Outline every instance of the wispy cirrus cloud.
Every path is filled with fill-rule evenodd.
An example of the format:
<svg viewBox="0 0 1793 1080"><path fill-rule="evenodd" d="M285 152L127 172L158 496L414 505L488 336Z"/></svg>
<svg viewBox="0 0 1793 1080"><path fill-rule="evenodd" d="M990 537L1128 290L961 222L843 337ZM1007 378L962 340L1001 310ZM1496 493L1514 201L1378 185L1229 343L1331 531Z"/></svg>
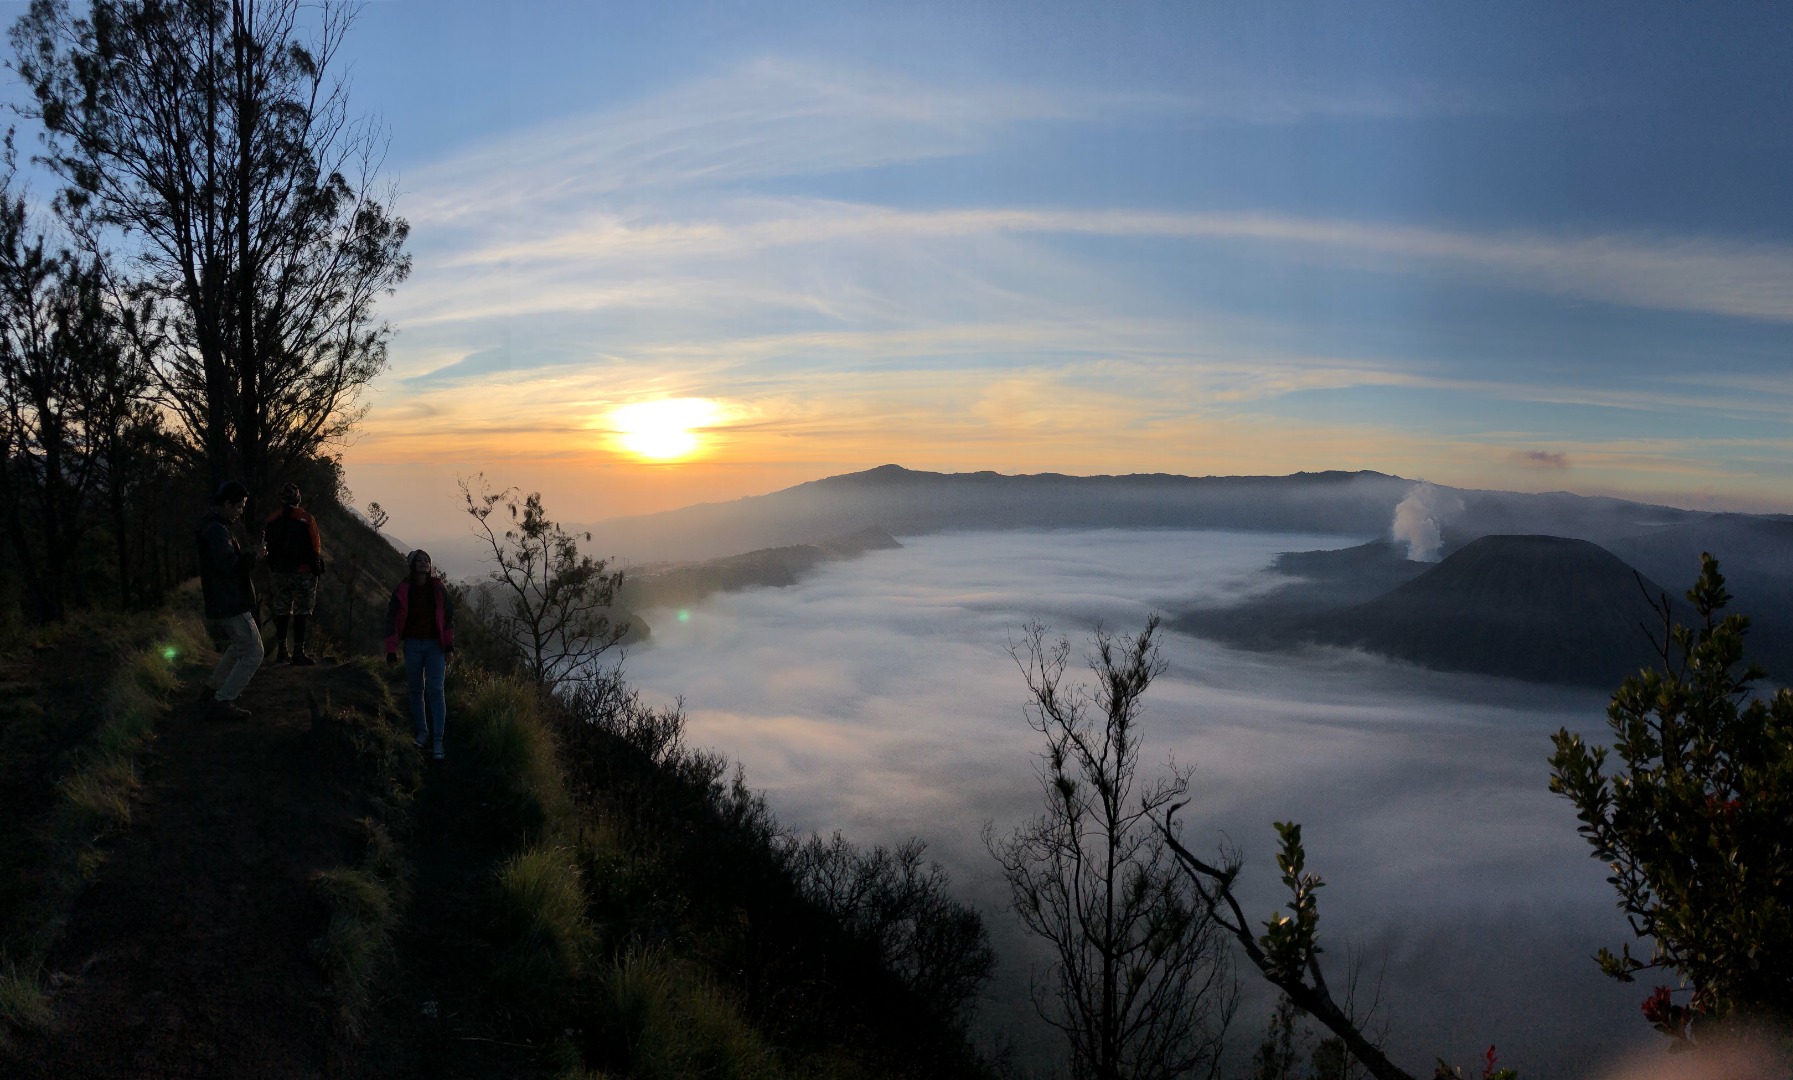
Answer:
<svg viewBox="0 0 1793 1080"><path fill-rule="evenodd" d="M1069 118L1072 111L1060 95L1030 87L987 85L971 89L942 88L896 75L840 69L765 57L715 77L697 80L633 104L590 115L566 118L470 149L414 175L406 210L420 227L482 225L495 213L560 208L606 198L638 198L692 186L711 187L864 168L966 153L983 148L994 133L1021 122Z"/></svg>
<svg viewBox="0 0 1793 1080"><path fill-rule="evenodd" d="M789 57L764 56L627 104L562 118L469 148L413 175L406 210L419 227L478 226L507 211L577 206L595 199L651 197L680 189L717 189L786 177L809 176L977 153L1026 123L1112 124L1177 122L1282 125L1313 118L1380 118L1484 112L1502 106L1485 96L1410 78L1346 87L1267 84L1217 71L1198 86L1179 92L1132 91L994 81L947 84L864 67L851 68Z"/></svg>
<svg viewBox="0 0 1793 1080"><path fill-rule="evenodd" d="M1391 274L1456 273L1505 287L1643 308L1793 322L1793 245L1637 234L1495 233L1320 219L1261 213L1172 213L1111 209L976 208L921 211L818 200L734 200L727 218L659 216L638 208L629 214L602 213L523 236L507 236L449 253L438 263L443 270L468 275L499 268L560 279L584 269L599 278L597 291L583 291L588 303L604 303L601 284L607 269L660 272L677 265L721 265L732 259L772 257L813 249L885 251L887 257L920 257L919 248L949 249L993 237L1093 236L1128 240L1226 244L1268 257L1293 258ZM532 304L555 303L556 290L528 289ZM663 280L684 288L690 282L671 275ZM650 285L621 297L643 299Z"/></svg>

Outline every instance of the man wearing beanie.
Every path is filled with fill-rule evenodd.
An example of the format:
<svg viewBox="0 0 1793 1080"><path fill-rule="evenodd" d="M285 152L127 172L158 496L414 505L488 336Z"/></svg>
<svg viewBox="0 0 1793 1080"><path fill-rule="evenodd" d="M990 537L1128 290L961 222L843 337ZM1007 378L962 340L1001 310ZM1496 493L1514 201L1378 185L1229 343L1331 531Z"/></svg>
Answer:
<svg viewBox="0 0 1793 1080"><path fill-rule="evenodd" d="M316 518L301 507L301 491L295 483L287 483L281 491L281 508L267 518L262 532L274 585L275 662L287 662L287 637L290 624L293 643L291 664L303 666L316 663L306 652L308 623L315 606L318 578L325 568Z"/></svg>
<svg viewBox="0 0 1793 1080"><path fill-rule="evenodd" d="M205 616L214 622L226 644L219 661L205 682L214 713L225 719L245 719L251 714L236 701L261 663L264 651L256 615L257 601L250 575L258 552L240 545L231 527L245 512L249 493L242 483L230 480L218 487L213 497L214 509L202 519L196 534Z"/></svg>

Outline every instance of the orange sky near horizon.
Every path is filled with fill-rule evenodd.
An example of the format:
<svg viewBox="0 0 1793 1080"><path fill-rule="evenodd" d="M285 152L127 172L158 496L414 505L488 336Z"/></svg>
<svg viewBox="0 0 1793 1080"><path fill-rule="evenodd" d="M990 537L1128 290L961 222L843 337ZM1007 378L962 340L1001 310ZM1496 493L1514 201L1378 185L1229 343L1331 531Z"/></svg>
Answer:
<svg viewBox="0 0 1793 1080"><path fill-rule="evenodd" d="M926 471L1099 474L1162 472L1196 475L1280 474L1323 469L1371 469L1454 486L1614 495L1693 508L1783 511L1793 507L1783 492L1751 487L1647 439L1576 448L1573 467L1556 466L1529 449L1494 449L1482 440L1427 439L1365 425L1289 426L1247 415L1151 416L1119 403L1015 386L986 387L971 407L956 403L952 393L895 395L873 389L843 398L719 403L720 419L691 431L697 445L688 458L656 462L626 448L603 407L569 393L560 408L532 399L514 403L538 418L532 423L510 416L490 387L402 401L379 400L344 457L348 482L360 504L378 500L394 517L394 532L421 537L452 535L462 527L455 479L482 472L494 485L543 491L553 516L580 524L762 494L824 477L890 464Z"/></svg>

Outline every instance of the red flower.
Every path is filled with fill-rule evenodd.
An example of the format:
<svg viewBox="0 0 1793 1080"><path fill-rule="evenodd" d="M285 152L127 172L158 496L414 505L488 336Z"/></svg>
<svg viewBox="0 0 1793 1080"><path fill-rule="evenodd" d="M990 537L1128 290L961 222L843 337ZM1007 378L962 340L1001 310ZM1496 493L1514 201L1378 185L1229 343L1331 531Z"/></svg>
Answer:
<svg viewBox="0 0 1793 1080"><path fill-rule="evenodd" d="M1494 1076L1497 1059L1495 1046L1491 1044L1484 1055L1486 1063L1483 1074L1483 1080L1490 1080Z"/></svg>
<svg viewBox="0 0 1793 1080"><path fill-rule="evenodd" d="M1693 1009L1672 1003L1670 989L1665 986L1658 986L1650 997L1643 1002L1642 1011L1645 1019L1657 1030L1683 1043L1688 1042L1686 1028L1693 1015Z"/></svg>
<svg viewBox="0 0 1793 1080"><path fill-rule="evenodd" d="M1665 1023L1674 1008L1670 998L1670 989L1666 986L1658 986L1652 995L1643 1002L1642 1009L1645 1020L1653 1025L1661 1025Z"/></svg>

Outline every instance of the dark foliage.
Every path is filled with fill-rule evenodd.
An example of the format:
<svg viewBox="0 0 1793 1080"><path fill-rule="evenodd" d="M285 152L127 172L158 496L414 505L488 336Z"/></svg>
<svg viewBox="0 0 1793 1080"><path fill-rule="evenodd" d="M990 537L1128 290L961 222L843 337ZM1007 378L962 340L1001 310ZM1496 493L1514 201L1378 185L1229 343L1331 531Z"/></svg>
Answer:
<svg viewBox="0 0 1793 1080"><path fill-rule="evenodd" d="M132 326L134 340L153 357L155 400L177 419L175 446L184 464L214 483L232 477L247 481L254 500L269 495L295 465L346 433L357 416L356 393L383 367L389 328L373 315L374 302L407 276L406 225L375 190L382 145L377 129L349 115L346 85L332 67L353 15L347 4L305 5L296 0L95 0L78 16L64 0L35 0L12 30L16 69L29 88L46 135L46 162L66 183L57 205L89 250L115 252L118 266L111 290L151 316Z"/></svg>
<svg viewBox="0 0 1793 1080"><path fill-rule="evenodd" d="M921 864L919 842L898 851L860 851L840 841L796 841L781 829L764 802L722 756L686 745L680 708L649 708L614 672L575 691L555 720L563 767L576 799L615 822L624 835L651 839L652 850L636 852L679 886L680 895L644 902L627 934L640 944L677 944L694 951L738 993L757 1028L776 1044L799 1050L816 1050L844 1043L902 1076L981 1076L987 1071L960 1034L963 1012L989 968L992 956L976 914L948 897L944 873Z"/></svg>
<svg viewBox="0 0 1793 1080"><path fill-rule="evenodd" d="M1646 1021L1681 1044L1697 1041L1741 1022L1793 1023L1793 720L1793 691L1783 688L1766 697L1753 691L1761 671L1742 662L1747 618L1722 612L1731 599L1715 559L1705 555L1698 580L1686 595L1695 615L1693 626L1677 625L1666 595L1659 600L1659 665L1625 679L1607 712L1619 768L1607 773L1608 751L1562 729L1555 737L1550 789L1573 802L1594 857L1609 866L1620 904L1638 937L1654 941L1654 955L1647 961L1602 949L1597 959L1605 973L1627 983L1649 968L1673 971L1685 982L1685 1002L1663 985L1642 1005Z"/></svg>
<svg viewBox="0 0 1793 1080"><path fill-rule="evenodd" d="M994 967L994 958L979 914L952 898L944 871L938 865L924 862L926 845L915 837L891 849L879 844L863 850L835 833L826 840L814 835L790 848L791 868L805 896L841 922L851 936L873 947L882 963L946 1023L958 1023Z"/></svg>
<svg viewBox="0 0 1793 1080"><path fill-rule="evenodd" d="M167 436L147 396L150 374L145 355L131 341L143 312L113 303L104 284L109 270L102 259L53 246L52 236L30 218L25 194L14 189L10 135L0 182L0 541L17 591L34 620L53 620L95 603L143 607L157 602L180 571L167 534L169 504L179 501L181 482L166 465Z"/></svg>

